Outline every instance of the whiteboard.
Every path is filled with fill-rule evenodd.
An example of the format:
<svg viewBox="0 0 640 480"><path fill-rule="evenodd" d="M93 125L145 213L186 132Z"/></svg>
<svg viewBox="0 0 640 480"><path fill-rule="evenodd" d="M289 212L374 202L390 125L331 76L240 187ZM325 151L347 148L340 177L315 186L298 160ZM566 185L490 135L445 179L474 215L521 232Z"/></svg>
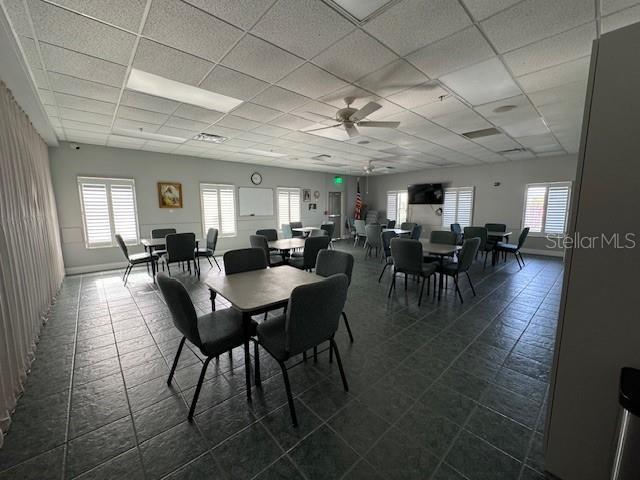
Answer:
<svg viewBox="0 0 640 480"><path fill-rule="evenodd" d="M274 216L274 210L273 189L267 188L241 187L239 189L239 204L240 216Z"/></svg>

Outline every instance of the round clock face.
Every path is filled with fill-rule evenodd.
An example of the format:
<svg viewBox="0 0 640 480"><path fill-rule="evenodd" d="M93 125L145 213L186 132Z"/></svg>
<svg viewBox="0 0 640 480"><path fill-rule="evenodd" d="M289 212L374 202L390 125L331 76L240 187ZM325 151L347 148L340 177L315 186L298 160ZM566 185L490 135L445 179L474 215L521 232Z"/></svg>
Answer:
<svg viewBox="0 0 640 480"><path fill-rule="evenodd" d="M320 197L320 192L316 190L314 193L314 197L317 201Z"/></svg>
<svg viewBox="0 0 640 480"><path fill-rule="evenodd" d="M251 175L251 180L253 184L258 185L262 182L262 177L260 173L256 172Z"/></svg>

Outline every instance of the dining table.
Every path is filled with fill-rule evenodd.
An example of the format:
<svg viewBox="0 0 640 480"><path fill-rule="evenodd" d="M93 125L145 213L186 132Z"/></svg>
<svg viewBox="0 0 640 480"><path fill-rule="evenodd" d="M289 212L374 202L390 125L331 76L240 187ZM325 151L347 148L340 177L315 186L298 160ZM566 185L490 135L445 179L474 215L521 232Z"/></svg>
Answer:
<svg viewBox="0 0 640 480"><path fill-rule="evenodd" d="M496 242L505 239L508 243L509 239L509 236L514 233L511 231L503 231L505 232L497 231L487 231L487 238L493 238ZM492 252L492 266L496 264L497 259L496 258L496 249L494 248Z"/></svg>
<svg viewBox="0 0 640 480"><path fill-rule="evenodd" d="M383 231L392 231L397 234L396 235L400 236L410 234L413 232L410 230L403 229L397 228L383 228Z"/></svg>
<svg viewBox="0 0 640 480"><path fill-rule="evenodd" d="M305 237L310 235L313 231L317 231L322 230L322 229L318 227L314 227L309 226L305 227L300 227L292 228L292 231L295 232L302 233Z"/></svg>
<svg viewBox="0 0 640 480"><path fill-rule="evenodd" d="M166 242L165 238L144 238L140 240L146 252L153 254L153 250L161 250L166 248ZM194 264L196 267L198 277L200 277L200 266L199 257L196 253L194 260ZM151 262L152 276L155 283L156 267L155 262ZM198 251L200 239L196 238L195 243L196 245L194 250Z"/></svg>
<svg viewBox="0 0 640 480"><path fill-rule="evenodd" d="M241 312L243 321L244 337L245 369L247 388L247 399L251 401L250 381L251 381L249 345L252 316L262 314L286 306L293 290L298 286L315 283L324 280L324 277L289 266L285 265L263 269L254 270L228 275L209 276L205 282L210 291L211 305L215 312L215 300L218 294L227 300L231 306ZM256 378L259 383L259 372L256 372Z"/></svg>
<svg viewBox="0 0 640 480"><path fill-rule="evenodd" d="M444 265L444 257L451 256L461 249L462 247L458 245L445 244L439 243L434 243L427 240L420 240L423 247L423 254L425 257L430 255L439 257L439 261L441 269ZM443 274L440 272L438 287L439 287L438 294L438 300L440 300L443 288Z"/></svg>
<svg viewBox="0 0 640 480"><path fill-rule="evenodd" d="M292 238L280 239L268 242L269 249L274 250L278 250L284 253L285 258L289 256L291 250L295 250L297 249L304 248L306 238L298 237L294 237Z"/></svg>

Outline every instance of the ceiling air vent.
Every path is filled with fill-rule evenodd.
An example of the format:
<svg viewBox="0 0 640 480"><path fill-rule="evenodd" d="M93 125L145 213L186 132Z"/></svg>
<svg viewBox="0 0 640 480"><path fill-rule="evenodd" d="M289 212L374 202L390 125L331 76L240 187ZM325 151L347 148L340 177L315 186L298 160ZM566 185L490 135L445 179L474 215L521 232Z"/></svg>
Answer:
<svg viewBox="0 0 640 480"><path fill-rule="evenodd" d="M499 151L496 153L503 154L518 153L522 152L526 152L527 150L526 148L518 147L520 148L516 148Z"/></svg>
<svg viewBox="0 0 640 480"><path fill-rule="evenodd" d="M331 155L327 154L322 154L318 155L311 157L313 160L317 160L322 161L327 160L331 158Z"/></svg>
<svg viewBox="0 0 640 480"><path fill-rule="evenodd" d="M206 142L211 143L220 144L228 140L228 138L223 136L213 134L205 133L197 133L193 138L193 140Z"/></svg>
<svg viewBox="0 0 640 480"><path fill-rule="evenodd" d="M480 138L500 134L501 132L495 128L489 128L463 133L462 135L470 139Z"/></svg>

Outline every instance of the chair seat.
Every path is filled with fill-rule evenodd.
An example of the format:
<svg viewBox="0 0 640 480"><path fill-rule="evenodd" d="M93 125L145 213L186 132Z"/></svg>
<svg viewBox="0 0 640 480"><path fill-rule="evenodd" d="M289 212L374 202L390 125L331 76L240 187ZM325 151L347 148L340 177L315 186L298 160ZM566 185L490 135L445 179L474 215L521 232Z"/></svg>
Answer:
<svg viewBox="0 0 640 480"><path fill-rule="evenodd" d="M514 252L518 250L518 245L501 242L496 243L496 248L502 250L510 252Z"/></svg>
<svg viewBox="0 0 640 480"><path fill-rule="evenodd" d="M239 311L230 308L215 311L205 315L198 317L198 329L200 337L202 343L201 348L203 354L210 356L219 354L243 344L244 342L244 332L242 319L242 315Z"/></svg>
<svg viewBox="0 0 640 480"><path fill-rule="evenodd" d="M303 251L293 251L290 256L291 257L303 257Z"/></svg>
<svg viewBox="0 0 640 480"><path fill-rule="evenodd" d="M305 268L304 263L304 258L300 256L301 257L292 257L288 260L288 264L292 266L300 269L304 269Z"/></svg>
<svg viewBox="0 0 640 480"><path fill-rule="evenodd" d="M196 257L197 256L204 256L206 257L213 256L213 251L209 249L205 248L199 248L195 250Z"/></svg>
<svg viewBox="0 0 640 480"><path fill-rule="evenodd" d="M153 250L153 253L158 256L161 256L167 253L167 250L165 249L157 249Z"/></svg>
<svg viewBox="0 0 640 480"><path fill-rule="evenodd" d="M271 355L277 360L286 360L289 356L289 355L285 347L286 337L285 333L286 315L280 315L280 316L268 319L267 321L260 323L257 327L257 333L258 339L261 345L268 350Z"/></svg>
<svg viewBox="0 0 640 480"><path fill-rule="evenodd" d="M275 266L280 265L285 263L281 254L271 253L269 257L269 265L271 266Z"/></svg>
<svg viewBox="0 0 640 480"><path fill-rule="evenodd" d="M133 254L129 255L129 262L132 264L138 264L145 263L149 262L157 257L156 252L152 254L151 254L145 252L141 253Z"/></svg>
<svg viewBox="0 0 640 480"><path fill-rule="evenodd" d="M451 262L444 264L442 267L438 266L437 269L440 272L451 276L457 273L458 273L458 263L456 262Z"/></svg>
<svg viewBox="0 0 640 480"><path fill-rule="evenodd" d="M395 271L399 273L406 273L410 275L420 275L424 277L427 277L431 275L436 272L438 267L433 263L427 263L422 265L422 272L416 271L412 271L404 272L404 270L396 269Z"/></svg>

